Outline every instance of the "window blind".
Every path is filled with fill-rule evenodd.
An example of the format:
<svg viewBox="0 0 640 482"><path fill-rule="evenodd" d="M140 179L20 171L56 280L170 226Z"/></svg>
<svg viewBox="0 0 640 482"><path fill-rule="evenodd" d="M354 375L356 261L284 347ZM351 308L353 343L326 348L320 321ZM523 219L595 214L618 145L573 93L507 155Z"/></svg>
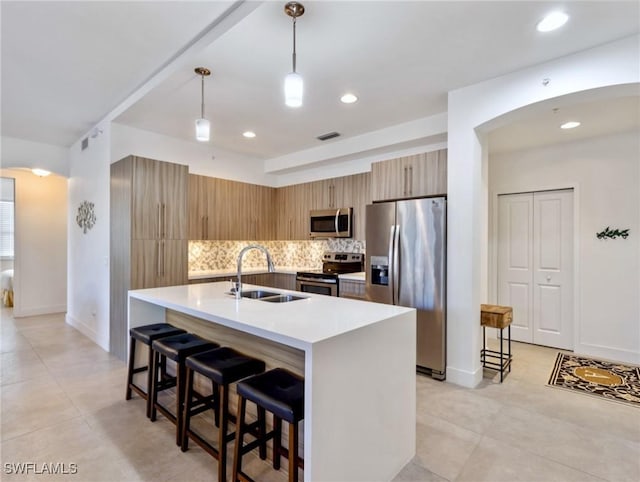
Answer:
<svg viewBox="0 0 640 482"><path fill-rule="evenodd" d="M15 181L13 178L3 177L0 180L0 257L5 258L13 258L14 254L14 210L15 190L14 192Z"/></svg>

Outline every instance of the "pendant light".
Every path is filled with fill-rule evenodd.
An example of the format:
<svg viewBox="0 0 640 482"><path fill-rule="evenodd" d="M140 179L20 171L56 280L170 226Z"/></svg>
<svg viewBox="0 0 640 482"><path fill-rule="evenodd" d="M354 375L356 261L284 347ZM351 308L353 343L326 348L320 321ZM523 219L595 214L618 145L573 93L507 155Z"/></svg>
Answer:
<svg viewBox="0 0 640 482"><path fill-rule="evenodd" d="M199 67L195 69L196 74L201 75L201 117L195 120L196 136L196 140L203 142L208 142L210 138L210 122L205 118L204 111L204 78L210 75L210 70L203 67Z"/></svg>
<svg viewBox="0 0 640 482"><path fill-rule="evenodd" d="M296 71L296 19L304 14L305 10L303 5L294 1L286 4L284 8L285 13L293 19L293 35L292 72L285 77L284 89L286 105L292 107L299 107L302 105L303 91L303 79Z"/></svg>

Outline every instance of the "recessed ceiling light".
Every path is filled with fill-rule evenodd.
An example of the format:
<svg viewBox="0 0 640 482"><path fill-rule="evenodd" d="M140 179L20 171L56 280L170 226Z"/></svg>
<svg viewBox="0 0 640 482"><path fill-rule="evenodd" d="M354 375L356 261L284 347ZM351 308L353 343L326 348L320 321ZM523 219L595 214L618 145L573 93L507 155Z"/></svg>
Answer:
<svg viewBox="0 0 640 482"><path fill-rule="evenodd" d="M255 138L256 136L256 134L252 131L247 131L243 133L243 136L246 138Z"/></svg>
<svg viewBox="0 0 640 482"><path fill-rule="evenodd" d="M340 99L342 103L349 104L354 103L358 100L357 96L351 93L345 93Z"/></svg>
<svg viewBox="0 0 640 482"><path fill-rule="evenodd" d="M565 123L560 126L563 129L572 129L577 127L581 125L581 123L577 121L570 121Z"/></svg>
<svg viewBox="0 0 640 482"><path fill-rule="evenodd" d="M35 168L33 170L32 168L32 173L40 177L45 177L51 174L51 172L43 169Z"/></svg>
<svg viewBox="0 0 640 482"><path fill-rule="evenodd" d="M537 25L537 30L540 32L549 32L558 28L565 24L569 18L568 15L563 12L555 11L550 13L541 20Z"/></svg>

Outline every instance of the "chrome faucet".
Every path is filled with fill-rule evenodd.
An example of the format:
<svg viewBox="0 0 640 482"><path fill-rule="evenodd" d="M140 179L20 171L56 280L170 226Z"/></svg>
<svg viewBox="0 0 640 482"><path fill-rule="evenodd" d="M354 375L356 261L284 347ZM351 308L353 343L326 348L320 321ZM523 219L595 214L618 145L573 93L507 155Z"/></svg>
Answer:
<svg viewBox="0 0 640 482"><path fill-rule="evenodd" d="M275 271L274 265L270 254L264 246L260 245L248 245L239 252L237 263L237 276L236 295L236 299L241 299L242 285L241 281L242 265L242 261L244 254L248 251L252 249L257 249L261 251L265 254L267 260L268 270L270 273Z"/></svg>

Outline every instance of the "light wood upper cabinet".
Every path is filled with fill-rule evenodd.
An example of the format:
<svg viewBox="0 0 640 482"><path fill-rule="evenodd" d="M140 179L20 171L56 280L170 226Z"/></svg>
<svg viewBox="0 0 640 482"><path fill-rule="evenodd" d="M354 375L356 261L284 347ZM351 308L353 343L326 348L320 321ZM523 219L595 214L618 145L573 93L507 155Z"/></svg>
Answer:
<svg viewBox="0 0 640 482"><path fill-rule="evenodd" d="M313 183L305 183L301 184L293 185L277 189L275 197L277 213L276 217L277 223L276 236L278 240L304 240L309 239L309 213L313 205Z"/></svg>
<svg viewBox="0 0 640 482"><path fill-rule="evenodd" d="M365 232L366 228L365 221L366 205L372 203L371 190L371 182L372 176L370 172L349 176L345 178L344 189L344 203L349 207L353 206L353 239L360 240L365 240Z"/></svg>
<svg viewBox="0 0 640 482"><path fill-rule="evenodd" d="M208 180L212 178L193 174L189 174L188 179L188 236L190 240L201 240L208 239L206 234L207 230L208 199Z"/></svg>
<svg viewBox="0 0 640 482"><path fill-rule="evenodd" d="M251 184L198 175L189 175L189 240L265 240L274 239L275 233L275 213L273 208L275 195L275 189L270 187Z"/></svg>
<svg viewBox="0 0 640 482"><path fill-rule="evenodd" d="M130 157L132 165L132 239L186 239L187 233L187 221L184 215L187 208L187 184L188 167L183 165L175 164L132 156Z"/></svg>
<svg viewBox="0 0 640 482"><path fill-rule="evenodd" d="M343 207L354 207L353 230L353 239L364 239L365 207L371 200L371 173L354 175L314 182L299 184L276 189L269 187L197 175L189 175L189 212L188 219L190 240L309 240L309 212L315 209L337 209Z"/></svg>
<svg viewBox="0 0 640 482"><path fill-rule="evenodd" d="M400 199L447 194L447 149L384 161L372 163L372 197L373 201Z"/></svg>
<svg viewBox="0 0 640 482"><path fill-rule="evenodd" d="M312 200L312 205L311 209L336 209L344 207L351 207L344 204L344 193L345 189L343 177L311 182Z"/></svg>

